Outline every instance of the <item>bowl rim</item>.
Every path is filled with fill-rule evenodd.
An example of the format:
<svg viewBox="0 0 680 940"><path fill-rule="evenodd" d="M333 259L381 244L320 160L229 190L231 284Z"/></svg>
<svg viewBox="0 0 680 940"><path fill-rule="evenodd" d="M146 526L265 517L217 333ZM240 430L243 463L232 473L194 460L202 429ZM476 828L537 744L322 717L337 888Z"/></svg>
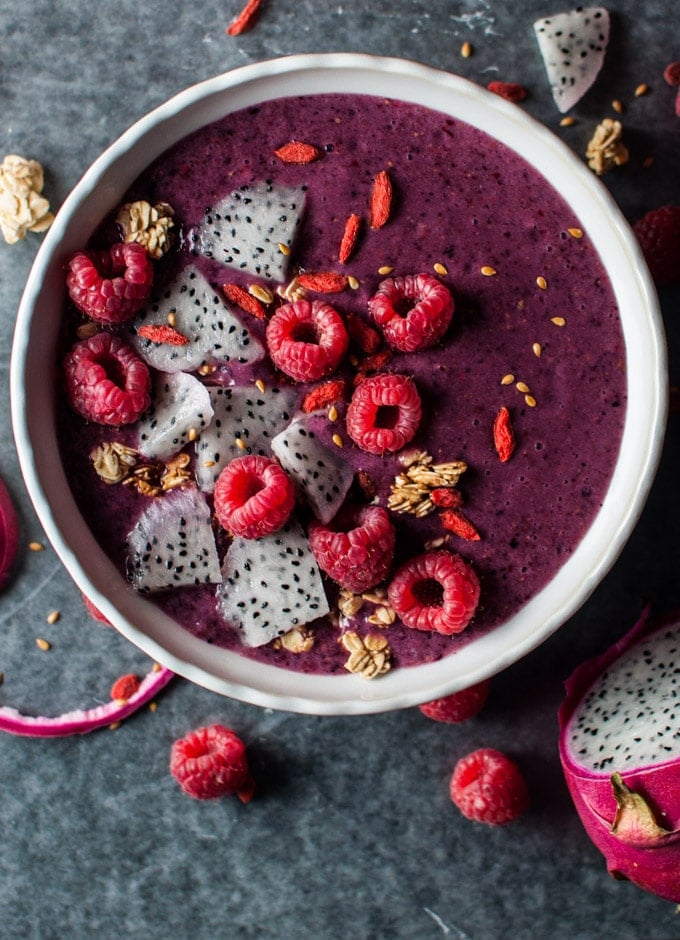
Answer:
<svg viewBox="0 0 680 940"><path fill-rule="evenodd" d="M462 77L410 60L352 53L325 53L289 56L248 64L188 87L139 119L96 159L65 200L37 253L18 311L10 367L11 413L20 466L30 497L46 535L76 584L128 639L154 659L196 683L222 695L281 710L318 715L366 714L413 706L483 680L520 659L553 634L583 604L615 562L642 511L660 459L667 413L667 369L665 340L657 295L635 237L611 195L581 160L546 127L524 111ZM619 457L603 505L587 533L554 578L510 620L436 663L400 668L371 683L353 675L329 676L299 673L256 662L196 639L119 581L120 573L102 552L76 509L50 435L49 418L36 416L30 404L49 393L32 390L28 380L29 364L39 338L40 299L61 269L69 241L80 247L103 214L102 205L113 208L126 188L149 162L186 134L210 121L203 118L217 109L221 115L273 97L341 90L413 101L469 122L518 152L556 187L568 180L569 201L597 249L608 272L616 260L617 278L610 278L619 307L626 343L628 401ZM636 330L635 374L631 366L630 332ZM115 601L109 596L112 577L118 581ZM526 137L531 140L531 153L523 148ZM534 620L533 630L522 626Z"/></svg>

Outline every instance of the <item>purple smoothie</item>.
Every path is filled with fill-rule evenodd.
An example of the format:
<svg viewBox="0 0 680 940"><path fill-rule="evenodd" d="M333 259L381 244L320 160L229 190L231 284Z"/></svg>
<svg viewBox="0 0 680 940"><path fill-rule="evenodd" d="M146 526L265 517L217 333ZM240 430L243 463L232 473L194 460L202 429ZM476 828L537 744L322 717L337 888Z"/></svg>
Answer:
<svg viewBox="0 0 680 940"><path fill-rule="evenodd" d="M359 288L325 298L340 312L367 316L367 302L383 278L378 268L392 266L394 276L427 272L442 264L449 272L441 277L457 302L453 322L442 342L429 351L406 355L397 352L385 370L413 375L423 401L425 415L412 446L428 451L436 462L463 460L469 466L460 483L465 513L482 536L476 543L451 536L446 545L472 564L480 577L482 592L478 615L462 635L452 638L418 632L396 623L386 631L395 667L436 660L509 618L548 582L572 553L602 504L618 454L626 404L623 338L612 288L587 234L574 237L579 221L546 180L512 151L467 124L418 106L364 96L326 95L273 101L227 117L180 141L142 174L125 198L169 203L184 234L201 222L206 208L242 185L271 178L277 184L308 187L305 219L292 258L303 270L340 271L358 278ZM64 462L76 499L91 529L125 575L126 536L147 501L129 488L105 486L95 475L87 454L104 439L135 443L134 429L113 430L85 424L64 405L59 419ZM267 646L250 650L216 612L214 587L183 589L155 597L154 601L195 635L259 660L301 671L341 672L348 653L337 643L338 629L327 620L317 624L313 650L300 656ZM337 263L337 251L345 220L350 213L366 214L374 176L387 168L396 191L393 212L385 228L365 231L348 265ZM344 433L342 408L335 424L320 416L316 422L318 434L332 448L331 436L339 432L346 439L341 456L375 482L382 505L400 465L397 457L376 458L355 447ZM247 286L253 279L189 252L187 238L180 238L172 255L157 263L158 282L191 260L216 288L227 281ZM436 513L422 520L392 513L397 530L397 563L415 554L425 542L446 534ZM517 445L509 462L500 463L491 438L494 418L503 404L510 409ZM323 158L306 166L283 165L272 152L290 139L308 140L324 150ZM258 376L271 381L265 364L233 374L219 373L209 381L252 383ZM373 610L368 604L351 626L360 633L377 632L364 618ZM105 223L94 242L111 243L111 227ZM527 384L536 403L532 407L515 384ZM67 346L73 341L73 321L68 322ZM486 265L498 272L492 277L480 273ZM262 326L244 318L254 333Z"/></svg>

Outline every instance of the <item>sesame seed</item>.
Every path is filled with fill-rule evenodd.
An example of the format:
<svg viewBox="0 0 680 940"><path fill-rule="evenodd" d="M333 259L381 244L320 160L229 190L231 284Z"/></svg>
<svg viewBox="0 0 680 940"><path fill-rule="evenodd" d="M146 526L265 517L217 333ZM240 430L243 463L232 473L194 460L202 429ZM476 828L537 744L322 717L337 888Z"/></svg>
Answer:
<svg viewBox="0 0 680 940"><path fill-rule="evenodd" d="M565 326L566 322L565 318L560 316L556 316L551 318L551 322L556 326L561 327Z"/></svg>
<svg viewBox="0 0 680 940"><path fill-rule="evenodd" d="M445 265L439 262L435 262L433 266L433 270L438 274L444 276L448 274L448 270Z"/></svg>
<svg viewBox="0 0 680 940"><path fill-rule="evenodd" d="M540 357L542 353L542 347L540 343L536 342L532 345L532 350L533 352L536 357Z"/></svg>
<svg viewBox="0 0 680 940"><path fill-rule="evenodd" d="M335 433L334 435L333 433L332 439L333 443L338 447L343 447L344 443L342 438L339 434Z"/></svg>
<svg viewBox="0 0 680 940"><path fill-rule="evenodd" d="M567 229L568 234L577 239L583 238L583 232L580 228L572 227Z"/></svg>
<svg viewBox="0 0 680 940"><path fill-rule="evenodd" d="M530 394L526 394L525 397L525 402L527 406L532 408L536 406L536 399Z"/></svg>
<svg viewBox="0 0 680 940"><path fill-rule="evenodd" d="M505 386L512 384L514 382L515 378L514 374L510 373L504 375L501 380L501 384Z"/></svg>
<svg viewBox="0 0 680 940"><path fill-rule="evenodd" d="M28 546L29 550L33 552L39 552L44 550L45 546L41 542L35 541L31 541Z"/></svg>
<svg viewBox="0 0 680 940"><path fill-rule="evenodd" d="M622 113L624 109L622 102L618 99L614 99L611 104L612 109L617 113Z"/></svg>
<svg viewBox="0 0 680 940"><path fill-rule="evenodd" d="M546 279L540 274L536 279L536 283L538 287L542 290L546 290L548 285Z"/></svg>
<svg viewBox="0 0 680 940"><path fill-rule="evenodd" d="M496 275L497 273L496 269L489 265L485 265L481 267L480 272L482 275L488 277Z"/></svg>
<svg viewBox="0 0 680 940"><path fill-rule="evenodd" d="M240 437L236 437L234 442L236 446L239 450L245 450L247 447L246 442Z"/></svg>
<svg viewBox="0 0 680 940"><path fill-rule="evenodd" d="M55 624L60 618L60 611L54 610L48 614L46 618L46 622L51 625Z"/></svg>
<svg viewBox="0 0 680 940"><path fill-rule="evenodd" d="M356 290L360 286L357 278L349 274L348 279L348 284L351 289Z"/></svg>
<svg viewBox="0 0 680 940"><path fill-rule="evenodd" d="M518 381L516 384L516 389L521 393L525 394L530 392L528 385L522 381Z"/></svg>
<svg viewBox="0 0 680 940"><path fill-rule="evenodd" d="M328 410L328 419L332 422L337 421L338 417L338 413L337 409L335 405L331 405Z"/></svg>
<svg viewBox="0 0 680 940"><path fill-rule="evenodd" d="M568 115L562 118L560 122L560 126L567 127L573 126L576 122L575 117Z"/></svg>
<svg viewBox="0 0 680 940"><path fill-rule="evenodd" d="M461 47L460 53L463 58L469 58L472 54L472 47L470 41L464 41Z"/></svg>
<svg viewBox="0 0 680 940"><path fill-rule="evenodd" d="M650 87L645 83L640 83L636 88L634 93L636 97L640 97L648 93Z"/></svg>
<svg viewBox="0 0 680 940"><path fill-rule="evenodd" d="M43 651L49 651L51 648L51 643L44 638L38 637L35 641L37 647Z"/></svg>
<svg viewBox="0 0 680 940"><path fill-rule="evenodd" d="M394 266L384 265L378 268L378 273L381 275L387 275L393 272L394 268L392 267Z"/></svg>
<svg viewBox="0 0 680 940"><path fill-rule="evenodd" d="M264 393L266 389L266 386L264 382L261 378L259 378L255 381L255 385L261 393Z"/></svg>

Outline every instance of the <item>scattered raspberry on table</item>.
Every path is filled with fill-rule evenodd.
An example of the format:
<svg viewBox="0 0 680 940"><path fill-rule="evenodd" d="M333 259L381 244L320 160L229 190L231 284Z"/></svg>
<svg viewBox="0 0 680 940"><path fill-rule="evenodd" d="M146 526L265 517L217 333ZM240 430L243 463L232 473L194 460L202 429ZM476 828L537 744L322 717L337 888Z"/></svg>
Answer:
<svg viewBox="0 0 680 940"><path fill-rule="evenodd" d="M195 799L212 799L228 795L237 795L242 802L246 803L253 797L254 783L249 771L244 743L233 731L219 724L213 724L189 732L185 737L174 742L171 749L170 768L172 774L186 793Z"/></svg>
<svg viewBox="0 0 680 940"><path fill-rule="evenodd" d="M489 748L483 748L475 751L460 759L454 769L450 782L450 799L468 819L490 825L503 825L514 821L526 810L529 800L526 785L521 772L515 763L502 752Z"/></svg>

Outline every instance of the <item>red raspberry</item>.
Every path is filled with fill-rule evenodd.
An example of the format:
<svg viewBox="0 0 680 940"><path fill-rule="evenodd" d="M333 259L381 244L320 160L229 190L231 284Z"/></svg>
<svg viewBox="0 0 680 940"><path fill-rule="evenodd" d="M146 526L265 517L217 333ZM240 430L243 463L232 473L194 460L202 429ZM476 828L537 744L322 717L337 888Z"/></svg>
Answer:
<svg viewBox="0 0 680 940"><path fill-rule="evenodd" d="M321 569L342 587L356 593L366 591L386 578L391 568L394 554L395 530L387 511L379 506L367 506L351 516L349 528L339 528L343 520L336 518L329 527L313 520L310 524L308 534L311 549Z"/></svg>
<svg viewBox="0 0 680 940"><path fill-rule="evenodd" d="M93 619L107 626L112 626L111 622L104 615L85 594L82 594L82 599L87 610Z"/></svg>
<svg viewBox="0 0 680 940"><path fill-rule="evenodd" d="M680 85L680 61L674 61L669 63L664 70L663 76L667 84L673 87Z"/></svg>
<svg viewBox="0 0 680 940"><path fill-rule="evenodd" d="M454 769L450 782L450 797L466 818L491 825L503 825L517 819L528 806L528 793L524 779L517 765L505 755L497 750L488 748L477 750L459 760Z"/></svg>
<svg viewBox="0 0 680 940"><path fill-rule="evenodd" d="M119 426L135 422L150 405L150 395L151 381L148 367L124 341L109 332L100 332L92 337L76 343L66 357L64 363L67 394L72 405L83 417L101 424Z"/></svg>
<svg viewBox="0 0 680 940"><path fill-rule="evenodd" d="M388 343L402 352L413 352L431 346L440 339L448 327L454 311L454 301L447 287L428 273L387 279L381 282L376 293L368 302L368 308L375 322L381 329Z"/></svg>
<svg viewBox="0 0 680 940"><path fill-rule="evenodd" d="M466 627L474 615L479 599L480 588L476 572L457 555L443 549L422 554L408 561L399 568L388 588L388 598L391 606L405 625L418 630L433 631L447 636L459 633Z"/></svg>
<svg viewBox="0 0 680 940"><path fill-rule="evenodd" d="M146 302L150 293L153 277L153 267L144 247L136 243L125 244L117 243L107 250L93 251L79 251L68 262L67 286L71 298L78 308L94 320L106 323L119 323L130 319Z"/></svg>
<svg viewBox="0 0 680 940"><path fill-rule="evenodd" d="M633 227L654 281L658 284L669 284L680 283L680 206L664 206L650 211L635 223Z"/></svg>
<svg viewBox="0 0 680 940"><path fill-rule="evenodd" d="M447 696L430 701L419 706L423 715L435 721L447 723L457 723L466 721L479 713L486 702L490 684L488 679Z"/></svg>
<svg viewBox="0 0 680 940"><path fill-rule="evenodd" d="M279 369L297 381L313 381L329 375L336 369L345 355L349 342L347 331L344 323L337 311L325 302L300 300L280 307L274 314L266 327L266 338L271 358Z"/></svg>
<svg viewBox="0 0 680 940"><path fill-rule="evenodd" d="M191 731L187 736L174 742L171 749L170 771L185 792L196 799L208 799L235 794L245 803L253 797L254 783L248 768L245 745L233 731L219 724L214 724Z"/></svg>
<svg viewBox="0 0 680 940"><path fill-rule="evenodd" d="M276 461L266 457L253 455L236 458L227 465L218 478L214 493L214 510L220 524L234 535L246 538L257 538L271 534L281 528L290 516L295 504L295 488L291 479Z"/></svg>
<svg viewBox="0 0 680 940"><path fill-rule="evenodd" d="M369 453L380 454L397 452L412 440L418 428L422 414L421 400L413 381L404 375L380 373L366 378L355 388L346 414L346 429L353 442Z"/></svg>

